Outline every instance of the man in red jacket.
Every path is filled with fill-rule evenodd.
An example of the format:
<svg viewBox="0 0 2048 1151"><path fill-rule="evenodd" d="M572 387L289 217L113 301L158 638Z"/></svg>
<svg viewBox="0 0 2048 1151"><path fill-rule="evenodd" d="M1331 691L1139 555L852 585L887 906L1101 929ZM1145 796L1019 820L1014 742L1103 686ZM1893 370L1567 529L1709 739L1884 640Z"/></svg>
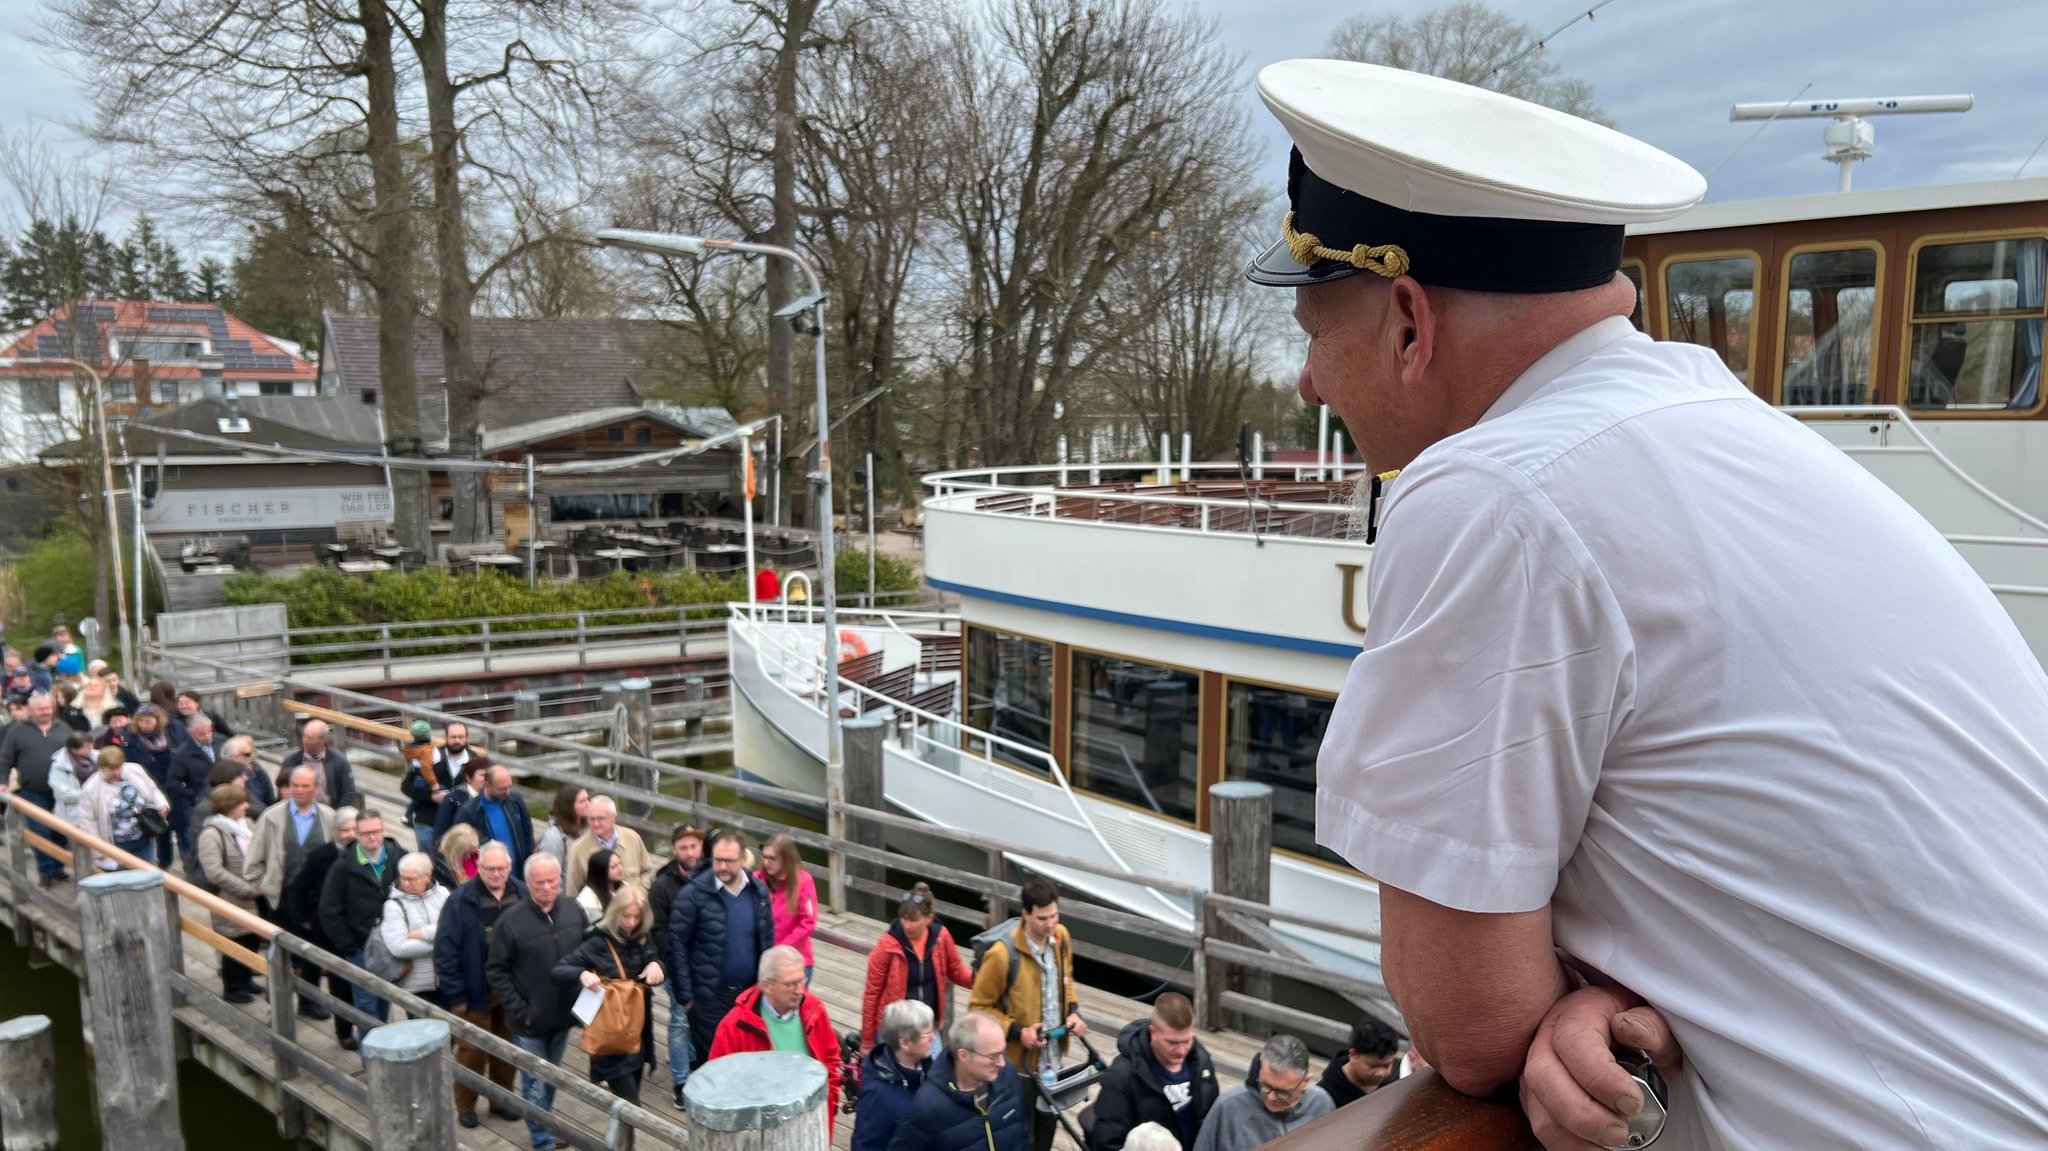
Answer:
<svg viewBox="0 0 2048 1151"><path fill-rule="evenodd" d="M825 1066L828 1086L828 1122L836 1122L840 1096L840 1044L823 1001L806 993L803 956L793 947L785 945L769 948L760 958L757 986L742 992L716 1030L708 1059L714 1060L728 1054L776 1050L806 1052Z"/></svg>

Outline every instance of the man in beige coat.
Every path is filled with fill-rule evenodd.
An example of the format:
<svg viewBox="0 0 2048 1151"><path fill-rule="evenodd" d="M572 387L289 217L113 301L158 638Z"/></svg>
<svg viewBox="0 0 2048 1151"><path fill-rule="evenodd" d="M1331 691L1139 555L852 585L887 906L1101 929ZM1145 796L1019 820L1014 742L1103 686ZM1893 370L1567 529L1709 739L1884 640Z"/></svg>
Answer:
<svg viewBox="0 0 2048 1151"><path fill-rule="evenodd" d="M317 800L318 774L311 767L295 767L288 776L285 801L266 808L257 820L242 873L261 895L263 914L273 920L284 888L313 848L333 840L336 819L334 810Z"/></svg>
<svg viewBox="0 0 2048 1151"><path fill-rule="evenodd" d="M566 892L580 892L586 883L588 862L599 849L609 849L621 860L624 870L624 881L645 891L650 885L656 866L638 833L630 828L618 826L616 803L608 797L594 795L589 801L585 832L570 845Z"/></svg>

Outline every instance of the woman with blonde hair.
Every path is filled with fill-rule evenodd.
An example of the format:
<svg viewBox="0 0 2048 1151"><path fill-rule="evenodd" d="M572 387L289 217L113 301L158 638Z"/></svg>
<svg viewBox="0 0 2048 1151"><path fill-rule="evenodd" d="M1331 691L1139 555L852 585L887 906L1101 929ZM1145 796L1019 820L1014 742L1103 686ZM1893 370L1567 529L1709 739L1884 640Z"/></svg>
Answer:
<svg viewBox="0 0 2048 1151"><path fill-rule="evenodd" d="M79 687L72 704L73 708L85 718L89 730L94 730L102 726L104 712L115 704L104 680L95 675L85 677Z"/></svg>
<svg viewBox="0 0 2048 1151"><path fill-rule="evenodd" d="M477 854L480 848L479 836L473 826L465 823L456 823L447 834L435 842L435 871L438 882L452 889L477 876Z"/></svg>
<svg viewBox="0 0 2048 1151"><path fill-rule="evenodd" d="M806 986L810 980L814 967L812 936L816 925L818 906L814 880L805 869L793 837L787 833L779 833L768 840L763 849L760 870L757 875L769 897L774 920L774 945L794 947L803 957Z"/></svg>
<svg viewBox="0 0 2048 1151"><path fill-rule="evenodd" d="M171 808L169 801L141 766L127 762L122 748L110 747L98 751L97 773L83 783L79 797L81 824L90 833L111 843L114 847L154 865L156 836L148 833L142 812L151 808L167 823ZM112 858L102 857L97 863L102 870L114 870L118 865Z"/></svg>
<svg viewBox="0 0 2048 1151"><path fill-rule="evenodd" d="M649 941L650 917L646 892L630 884L619 889L611 899L596 927L573 952L559 961L551 972L561 983L595 990L608 980L631 979L650 989L662 985L665 975L656 950ZM638 1103L642 1076L652 1059L651 994L643 995L640 1025L641 1041L638 1050L621 1055L589 1055L589 1079L629 1102Z"/></svg>

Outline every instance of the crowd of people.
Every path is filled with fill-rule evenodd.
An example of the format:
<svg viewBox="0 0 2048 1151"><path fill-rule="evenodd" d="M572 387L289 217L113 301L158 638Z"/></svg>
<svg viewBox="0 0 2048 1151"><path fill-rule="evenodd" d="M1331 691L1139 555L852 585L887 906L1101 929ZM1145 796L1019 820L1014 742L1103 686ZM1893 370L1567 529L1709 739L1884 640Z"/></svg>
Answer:
<svg viewBox="0 0 2048 1151"><path fill-rule="evenodd" d="M96 661L67 677L58 636L30 662L8 653L7 680L39 667L49 678L11 695L0 755L11 788L131 855L166 868L182 862L187 877L233 904L550 1062L560 1063L580 1023L590 1080L635 1103L657 1060L652 996L669 996L663 1052L676 1108L692 1069L735 1052L800 1051L824 1066L835 1123L844 1082L854 1082L855 1151L1047 1151L1054 1138L1071 1043L1086 1035L1056 885L1036 877L1021 888L1018 927L973 964L938 916L935 894L922 882L907 891L868 958L855 1065L848 1068L824 1002L810 992L819 898L791 835L773 835L755 851L735 830L675 825L663 860L620 818L615 800L576 786L557 791L540 832L510 770L470 744L464 724L409 726L401 788L417 851L393 845L384 813L364 800L350 763L319 719L306 722L274 777L257 763L253 742L206 709L199 695L152 683L149 703L126 704L119 676ZM1301 1041L1282 1035L1265 1046L1244 1086L1222 1092L1185 996L1162 993L1149 1016L1124 1026L1094 1101L1076 1115L1090 1151L1244 1151L1398 1076L1399 1036L1370 1018L1315 1082ZM388 1019L389 1003L338 972L300 963L298 975L371 1021ZM248 1004L265 991L249 968L223 956L219 972L225 999ZM515 1067L465 1042L457 1061L510 1092ZM356 1023L300 995L299 1014L331 1023L343 1048L357 1047ZM624 1018L579 1018L574 1009L584 991L601 991L631 1008ZM516 1089L533 1108L552 1109L552 1084L522 1073ZM463 1128L480 1125L478 1092L458 1082L453 1101ZM253 949L245 922L216 913L214 930ZM554 1147L552 1133L528 1117L533 1147ZM39 858L46 884L66 877L59 861ZM948 1018L952 988L967 989L967 1010Z"/></svg>

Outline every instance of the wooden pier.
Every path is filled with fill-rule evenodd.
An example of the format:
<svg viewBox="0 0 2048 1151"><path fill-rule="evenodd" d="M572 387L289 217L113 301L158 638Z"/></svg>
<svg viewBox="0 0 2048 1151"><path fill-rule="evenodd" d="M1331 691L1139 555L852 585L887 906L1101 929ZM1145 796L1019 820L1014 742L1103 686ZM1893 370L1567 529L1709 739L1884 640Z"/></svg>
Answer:
<svg viewBox="0 0 2048 1151"><path fill-rule="evenodd" d="M656 1049L639 1106L626 1105L586 1079L583 1056L572 1046L563 1065L550 1065L181 881L164 875L165 928L178 940L165 974L176 1003L167 1023L179 1056L193 1058L278 1116L279 1133L325 1148L383 1150L364 1058L341 1049L326 1025L300 1025L295 1006L304 998L363 1024L353 1007L286 973L292 956L333 971L391 1001L398 1017L428 1020L557 1086L556 1109L544 1119L563 1146L610 1151L641 1146L722 1147L730 1135L703 1130L670 1105L664 1033L668 997L655 995ZM1015 860L1036 858L1085 871L1095 866L987 837L921 823L879 807L880 729L848 733L848 800L838 806L848 839L794 830L834 906L820 913L813 988L841 1032L857 1031L867 955L887 924L859 913L886 907L904 872L975 892L981 906L941 903L939 911L955 921L999 922L1016 902ZM1244 851L1217 851L1217 883L1204 888L1144 877L1194 906L1192 932L1078 900L1061 905L1068 922L1103 926L1186 950L1193 966L1174 967L1094 943L1077 944L1076 952L1188 991L1196 1003L1198 1029L1226 1087L1243 1078L1263 1036L1220 1029L1226 1019L1328 1039L1349 1025L1273 1001L1272 982L1307 979L1379 1006L1383 991L1290 954L1269 926L1280 921L1343 932L1345 926L1274 908L1237 872L1255 870L1264 853L1254 837ZM705 797L714 786L771 803L818 805L818 798L652 759L651 722L627 722L643 741L620 751L569 743L536 724L471 722L474 744L517 745L522 758L496 755L526 779L598 789L620 801L623 822L663 843L662 828L675 819L737 827L755 838L787 829L775 821L709 806ZM155 871L86 836L74 836L72 852L55 848L41 833L75 831L22 803L10 819L8 866L0 869L0 914L19 942L82 974L95 947L70 883L39 889L30 852L45 849L90 876L92 851L119 859L127 869ZM1459 1099L1428 1072L1340 1112L1340 1129L1364 1117L1390 1143L1340 1141L1345 1151L1387 1147L1512 1151L1527 1144L1518 1108ZM321 695L337 731L380 742L401 733L389 725L349 714L349 708L445 723L444 713L301 678L215 664L223 679L212 694L237 729L283 737L307 708L294 694ZM987 855L984 873L942 866L883 847L884 833L901 828L961 843ZM1144 1004L1084 985L1080 1008L1106 1060L1124 1023L1150 1015ZM265 1000L237 1007L220 998L214 969L221 954L232 955L269 979ZM523 1122L494 1114L459 1135L461 1147L506 1151L529 1146ZM525 1113L520 1098L457 1066L451 1074L509 1116ZM395 775L361 769L358 788L393 813L401 808ZM265 942L257 955L213 931L205 913L223 911ZM1261 789L1251 789L1235 825L1264 829ZM836 1144L847 1146L857 1117L840 1116ZM410 834L394 826L393 837L403 847ZM687 779L683 796L663 788Z"/></svg>

